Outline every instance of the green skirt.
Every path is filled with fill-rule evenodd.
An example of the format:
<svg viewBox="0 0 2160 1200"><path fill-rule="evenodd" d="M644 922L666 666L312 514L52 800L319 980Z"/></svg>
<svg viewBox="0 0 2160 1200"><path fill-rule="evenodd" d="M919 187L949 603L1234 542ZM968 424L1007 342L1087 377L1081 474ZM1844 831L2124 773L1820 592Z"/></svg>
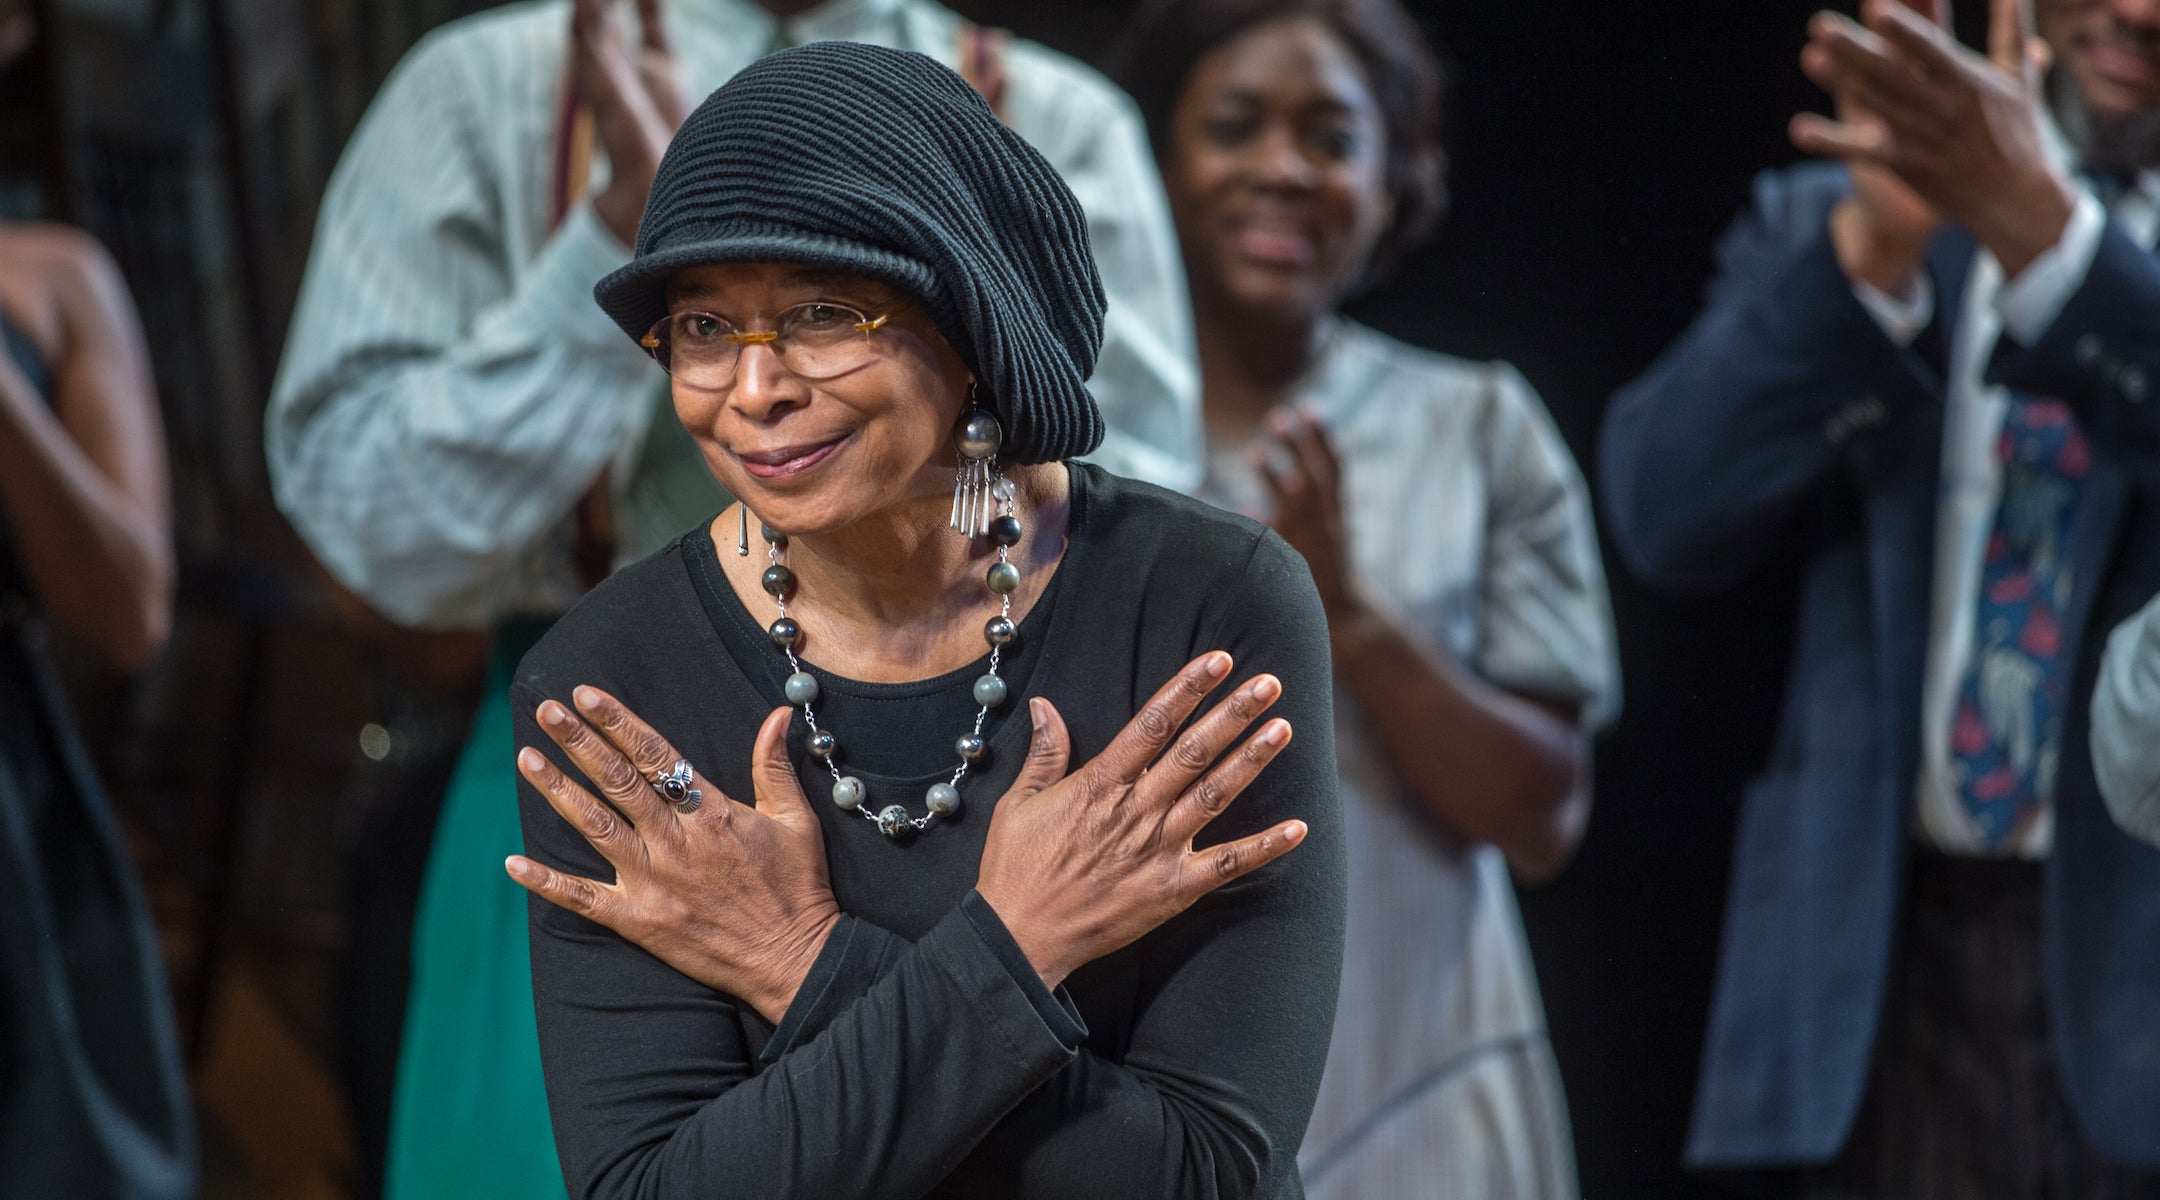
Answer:
<svg viewBox="0 0 2160 1200"><path fill-rule="evenodd" d="M385 1200L545 1200L566 1196L547 1108L538 1048L530 969L526 893L504 872L503 858L522 849L509 690L516 664L548 626L521 622L498 631L487 691L446 794L419 900L414 933L412 985L403 1032L385 1170Z"/></svg>

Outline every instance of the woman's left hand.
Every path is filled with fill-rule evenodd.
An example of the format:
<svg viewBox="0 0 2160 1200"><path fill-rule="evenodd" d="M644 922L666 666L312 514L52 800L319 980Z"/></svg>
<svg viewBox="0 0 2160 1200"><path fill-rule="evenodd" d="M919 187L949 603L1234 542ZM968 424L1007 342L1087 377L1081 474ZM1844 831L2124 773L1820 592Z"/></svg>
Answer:
<svg viewBox="0 0 2160 1200"><path fill-rule="evenodd" d="M1252 449L1252 464L1270 493L1274 512L1269 525L1306 559L1331 624L1345 620L1355 612L1355 600L1348 581L1348 544L1342 516L1339 460L1320 421L1301 407L1285 406L1272 412Z"/></svg>
<svg viewBox="0 0 2160 1200"><path fill-rule="evenodd" d="M736 803L695 772L690 786L702 792L702 802L689 812L678 811L653 785L681 759L673 747L614 698L592 687L578 687L572 695L584 719L556 701L546 701L535 712L540 725L609 802L602 803L531 747L519 749L518 770L615 868L614 884L566 874L517 854L505 861L512 879L549 902L603 925L705 986L737 996L777 1025L841 914L829 881L820 825L801 789L785 744L791 709L776 709L761 726L753 750L754 807Z"/></svg>

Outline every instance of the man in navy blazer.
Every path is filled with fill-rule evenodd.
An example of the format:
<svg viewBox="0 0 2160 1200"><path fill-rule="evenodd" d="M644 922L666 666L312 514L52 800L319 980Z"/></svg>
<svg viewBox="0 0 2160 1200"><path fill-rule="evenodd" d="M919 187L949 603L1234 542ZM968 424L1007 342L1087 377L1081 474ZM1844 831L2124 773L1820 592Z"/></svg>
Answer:
<svg viewBox="0 0 2160 1200"><path fill-rule="evenodd" d="M2026 35L2021 3L1996 0L1984 59L1906 6L1869 0L1860 21L1817 16L1801 65L1838 99L1838 118L1796 117L1791 136L1803 150L1845 160L1762 175L1751 208L1726 235L1704 310L1678 342L1612 402L1601 445L1606 524L1628 565L1655 585L1714 589L1772 562L1804 560L1798 643L1772 761L1746 797L1688 1156L1699 1167L1792 1167L1800 1196L2160 1197L2160 852L2121 833L2096 792L2084 714L2108 631L2160 590L2160 262L2151 251L2160 193L2160 11L2156 0L2057 0L2043 15L2050 53ZM2097 169L2126 179L2094 186L2081 173Z"/></svg>

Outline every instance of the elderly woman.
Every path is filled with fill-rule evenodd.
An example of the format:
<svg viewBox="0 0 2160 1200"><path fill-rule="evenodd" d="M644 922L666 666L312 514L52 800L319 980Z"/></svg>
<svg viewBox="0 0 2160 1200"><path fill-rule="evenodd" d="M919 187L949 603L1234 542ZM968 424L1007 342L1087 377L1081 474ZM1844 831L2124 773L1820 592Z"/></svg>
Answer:
<svg viewBox="0 0 2160 1200"><path fill-rule="evenodd" d="M1083 385L1100 340L1103 303L1076 199L961 78L921 55L832 41L780 53L744 70L692 114L657 173L631 263L598 286L601 305L670 372L677 414L738 504L595 590L526 657L515 680L526 853L507 866L532 891L532 960L543 1059L564 1173L579 1196L1299 1196L1294 1156L1321 1072L1337 984L1344 888L1320 605L1300 558L1264 527L1067 460L1095 445L1102 423Z"/></svg>
<svg viewBox="0 0 2160 1200"><path fill-rule="evenodd" d="M1564 1198L1578 1196L1566 1112L1509 877L1548 878L1573 852L1589 813L1587 734L1616 710L1618 680L1606 594L1584 482L1537 396L1508 364L1467 362L1403 344L1338 315L1344 300L1382 275L1427 234L1440 209L1439 72L1431 52L1395 0L1158 0L1135 18L1124 75L1151 124L1185 254L1202 357L1211 498L1265 517L1310 561L1331 629L1350 884L1348 937L1337 1026L1301 1164L1313 1197Z"/></svg>

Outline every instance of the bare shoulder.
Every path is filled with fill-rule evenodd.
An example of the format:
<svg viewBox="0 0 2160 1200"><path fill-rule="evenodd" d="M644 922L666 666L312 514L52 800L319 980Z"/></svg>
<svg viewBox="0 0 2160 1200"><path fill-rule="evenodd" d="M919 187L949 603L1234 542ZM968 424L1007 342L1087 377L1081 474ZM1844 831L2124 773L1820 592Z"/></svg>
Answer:
<svg viewBox="0 0 2160 1200"><path fill-rule="evenodd" d="M101 346L124 336L131 340L139 322L131 293L117 264L103 244L86 231L65 225L41 224L27 228L23 236L30 244L24 253L42 264L41 275L51 301L67 328L72 343L78 336Z"/></svg>
<svg viewBox="0 0 2160 1200"><path fill-rule="evenodd" d="M50 222L0 223L0 264L6 265L6 273L25 290L44 294L47 303L55 303L71 314L84 306L104 306L125 299L125 286L117 266L108 251L94 236L76 227Z"/></svg>
<svg viewBox="0 0 2160 1200"><path fill-rule="evenodd" d="M43 356L59 370L85 366L109 378L147 379L148 369L139 316L126 283L112 256L94 236L78 228L54 223L0 224L0 302L24 322Z"/></svg>
<svg viewBox="0 0 2160 1200"><path fill-rule="evenodd" d="M76 227L54 222L33 221L0 223L0 256L12 266L42 269L47 272L85 276L97 273L116 273L110 255L95 237Z"/></svg>
<svg viewBox="0 0 2160 1200"><path fill-rule="evenodd" d="M86 289L90 273L110 262L94 239L69 226L43 222L0 222L0 306L48 361L57 357L67 343L72 308Z"/></svg>

